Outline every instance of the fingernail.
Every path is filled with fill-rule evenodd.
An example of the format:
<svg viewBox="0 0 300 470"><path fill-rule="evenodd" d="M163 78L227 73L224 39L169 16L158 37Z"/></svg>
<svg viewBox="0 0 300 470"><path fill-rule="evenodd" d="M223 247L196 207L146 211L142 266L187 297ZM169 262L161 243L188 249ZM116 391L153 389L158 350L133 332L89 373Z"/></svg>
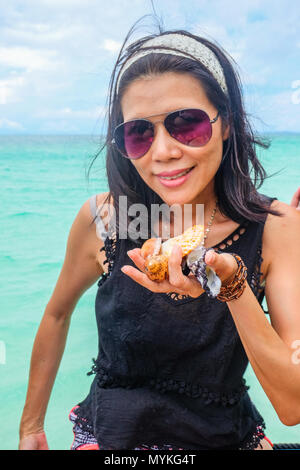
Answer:
<svg viewBox="0 0 300 470"><path fill-rule="evenodd" d="M214 261L215 257L215 254L211 251L207 253L206 257L206 261L210 263Z"/></svg>

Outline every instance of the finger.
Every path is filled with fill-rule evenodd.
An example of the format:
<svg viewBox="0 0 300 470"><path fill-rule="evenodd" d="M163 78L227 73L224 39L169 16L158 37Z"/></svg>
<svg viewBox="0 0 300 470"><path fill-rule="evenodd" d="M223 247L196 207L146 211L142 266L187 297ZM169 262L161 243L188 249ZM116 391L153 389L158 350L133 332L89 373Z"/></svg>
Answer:
<svg viewBox="0 0 300 470"><path fill-rule="evenodd" d="M213 269L221 280L222 281L228 280L233 277L236 272L238 267L237 263L235 259L231 254L227 253L218 254L213 250L209 250L205 256L205 263Z"/></svg>
<svg viewBox="0 0 300 470"><path fill-rule="evenodd" d="M184 278L184 276L182 272L182 265L181 267L182 259L182 250L180 246L175 244L172 250L171 255L168 261L168 268L169 280L170 284L178 288L183 288Z"/></svg>
<svg viewBox="0 0 300 470"><path fill-rule="evenodd" d="M191 273L189 273L187 277L189 282L189 295L194 298L196 298L203 294L205 292L200 283L195 276Z"/></svg>
<svg viewBox="0 0 300 470"><path fill-rule="evenodd" d="M169 281L171 285L175 288L178 293L182 293L190 296L194 298L199 297L204 291L195 276L191 273L186 277L182 272L182 248L178 245L174 245L169 262Z"/></svg>
<svg viewBox="0 0 300 470"><path fill-rule="evenodd" d="M134 249L127 252L127 254L132 261L134 262L138 269L144 272L145 272L145 259L141 256L140 252L142 251L138 248Z"/></svg>
<svg viewBox="0 0 300 470"><path fill-rule="evenodd" d="M163 287L163 283L157 283L153 281L150 280L146 274L129 265L124 265L121 269L122 272L128 276L133 280L142 286L154 292L164 292Z"/></svg>
<svg viewBox="0 0 300 470"><path fill-rule="evenodd" d="M133 267L128 265L124 265L121 269L122 272L127 275L133 280L142 286L155 293L173 293L175 292L181 295L188 295L194 298L199 297L204 291L194 275L190 273L188 277L188 283L184 289L179 288L174 286L167 280L160 282L151 281L146 274L142 273Z"/></svg>

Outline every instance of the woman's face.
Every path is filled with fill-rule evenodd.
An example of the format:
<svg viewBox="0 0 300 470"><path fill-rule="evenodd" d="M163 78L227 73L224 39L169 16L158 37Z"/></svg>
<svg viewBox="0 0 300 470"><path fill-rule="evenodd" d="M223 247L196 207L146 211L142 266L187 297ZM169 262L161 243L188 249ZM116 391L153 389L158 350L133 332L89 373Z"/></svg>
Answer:
<svg viewBox="0 0 300 470"><path fill-rule="evenodd" d="M131 161L141 177L148 186L161 197L167 205L178 204L208 203L214 197L214 178L222 159L223 142L228 136L228 128L222 136L222 124L220 116L212 126L212 136L209 142L202 147L190 147L180 143L170 136L162 123L167 113L184 108L198 108L204 110L211 119L215 118L218 112L208 99L201 84L192 75L169 72L157 76L138 79L131 84L124 93L121 103L124 119L126 121L138 118L146 118L155 124L155 130L154 139L148 152L140 158ZM192 168L182 183L169 186L167 181L157 176L163 172L171 172L175 170L183 170ZM156 117L148 117L152 115Z"/></svg>

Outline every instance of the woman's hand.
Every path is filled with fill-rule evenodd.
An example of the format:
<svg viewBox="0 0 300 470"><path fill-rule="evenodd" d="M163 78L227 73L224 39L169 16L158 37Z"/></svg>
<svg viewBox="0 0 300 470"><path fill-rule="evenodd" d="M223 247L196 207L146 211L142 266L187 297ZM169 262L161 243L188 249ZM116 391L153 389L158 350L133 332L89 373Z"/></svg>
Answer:
<svg viewBox="0 0 300 470"><path fill-rule="evenodd" d="M300 186L293 196L292 200L290 205L298 210L300 210Z"/></svg>
<svg viewBox="0 0 300 470"><path fill-rule="evenodd" d="M47 441L46 436L44 431L42 431L37 433L26 435L25 435L20 439L19 446L19 450L49 450Z"/></svg>
<svg viewBox="0 0 300 470"><path fill-rule="evenodd" d="M168 267L169 274L168 279L161 282L150 281L145 271L145 261L141 254L141 250L136 248L127 252L130 259L134 262L138 269L132 266L126 265L121 268L122 272L144 287L154 292L163 293L175 292L182 295L188 295L194 298L199 297L204 291L199 282L191 272L187 277L182 272L181 264L182 262L182 251L180 245L175 245L172 251L172 254L169 260ZM218 254L212 250L205 255L205 261L209 266L213 268L221 280L223 285L231 281L235 274L238 266L234 257L227 253Z"/></svg>

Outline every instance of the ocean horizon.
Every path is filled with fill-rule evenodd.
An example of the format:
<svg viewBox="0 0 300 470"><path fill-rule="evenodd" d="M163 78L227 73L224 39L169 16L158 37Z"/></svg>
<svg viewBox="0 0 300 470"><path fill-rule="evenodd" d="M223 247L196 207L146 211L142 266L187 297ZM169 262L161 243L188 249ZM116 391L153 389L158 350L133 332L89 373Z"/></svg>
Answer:
<svg viewBox="0 0 300 470"><path fill-rule="evenodd" d="M1 300L0 333L0 396L2 425L0 429L0 450L17 449L19 424L25 400L33 341L46 306L52 294L63 263L68 235L74 219L83 203L91 196L108 190L105 168L105 155L103 151L95 160L88 181L87 171L99 149L102 138L96 135L78 134L74 135L2 134L0 138L1 226L0 240L1 246L0 296ZM92 364L92 358L97 356L97 337L94 307L97 288L96 283L81 297L74 310L65 352L58 372L46 415L45 429L50 450L69 449L73 441L72 425L67 418L72 407L85 398L93 378L86 375ZM260 137L270 138L271 144L268 149L258 148L258 156L269 176L258 191L289 204L295 191L300 185L300 133L282 132L259 133ZM266 422L266 435L274 442L300 442L300 425L288 427L281 423L249 364L245 376L251 398Z"/></svg>

